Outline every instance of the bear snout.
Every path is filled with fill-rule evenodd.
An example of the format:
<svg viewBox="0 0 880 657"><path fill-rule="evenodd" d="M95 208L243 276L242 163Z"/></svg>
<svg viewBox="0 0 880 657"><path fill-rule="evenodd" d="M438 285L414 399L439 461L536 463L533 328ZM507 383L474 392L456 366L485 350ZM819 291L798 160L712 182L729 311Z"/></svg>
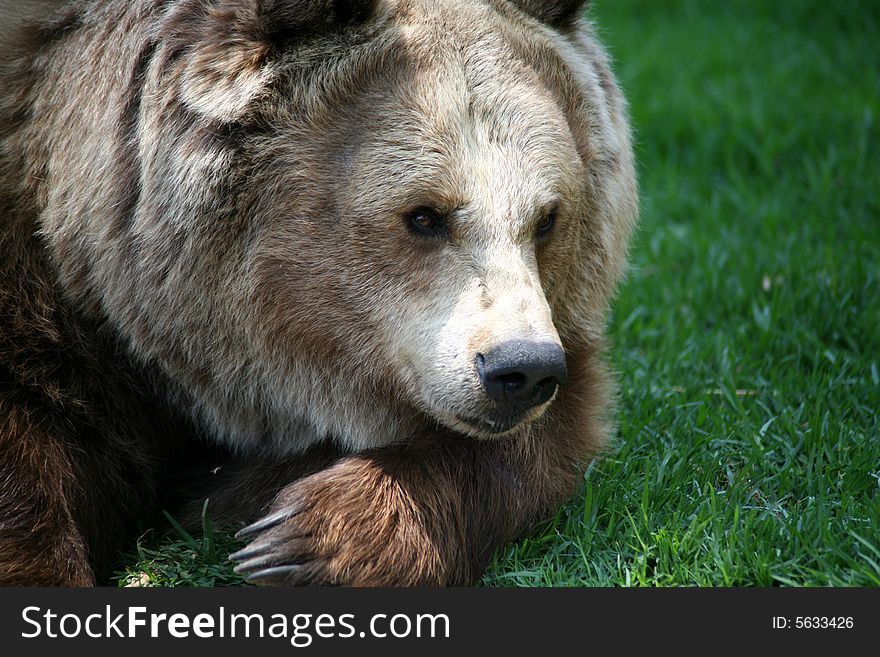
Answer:
<svg viewBox="0 0 880 657"><path fill-rule="evenodd" d="M557 343L516 340L502 343L484 354L479 352L476 357L476 366L483 388L490 399L511 415L518 415L534 407L542 405L551 399L559 386L567 382L567 371L565 353Z"/></svg>

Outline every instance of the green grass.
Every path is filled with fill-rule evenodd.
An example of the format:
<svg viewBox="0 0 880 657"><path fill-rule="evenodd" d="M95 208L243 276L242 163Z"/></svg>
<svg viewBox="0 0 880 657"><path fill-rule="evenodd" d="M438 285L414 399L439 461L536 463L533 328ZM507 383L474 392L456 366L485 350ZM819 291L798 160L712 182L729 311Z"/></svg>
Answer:
<svg viewBox="0 0 880 657"><path fill-rule="evenodd" d="M165 512L170 528L168 532L156 535L151 531L138 542L136 554L131 557L132 564L123 567L117 574L116 580L120 587L166 587L183 586L196 587L241 586L245 584L242 577L234 573L226 556L242 546L233 537L215 531L211 521L207 501L202 510L202 522L201 535L195 537L177 522L172 516Z"/></svg>
<svg viewBox="0 0 880 657"><path fill-rule="evenodd" d="M483 580L487 586L675 585L880 585L880 143L880 5L870 0L766 2L596 0L592 10L631 103L636 132L642 194L642 224L633 249L633 269L616 304L610 330L615 346L610 356L620 374L619 435L610 454L586 473L584 492L535 535L499 551ZM131 571L157 572L153 583L198 584L204 568L229 569L224 565L193 566L194 579L180 578L181 541L157 549ZM159 570L171 561L172 576L164 580Z"/></svg>

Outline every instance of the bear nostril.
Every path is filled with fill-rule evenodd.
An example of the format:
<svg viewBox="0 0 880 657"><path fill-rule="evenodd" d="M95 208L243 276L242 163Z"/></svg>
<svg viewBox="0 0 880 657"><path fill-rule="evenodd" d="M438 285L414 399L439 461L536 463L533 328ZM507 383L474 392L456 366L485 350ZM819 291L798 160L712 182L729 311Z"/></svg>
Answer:
<svg viewBox="0 0 880 657"><path fill-rule="evenodd" d="M537 384L536 388L542 389L553 386L557 386L559 383L555 378L549 377L542 380Z"/></svg>
<svg viewBox="0 0 880 657"><path fill-rule="evenodd" d="M536 389L537 392L535 405L540 405L550 400L555 393L561 382L555 378L549 377L542 380L537 384Z"/></svg>
<svg viewBox="0 0 880 657"><path fill-rule="evenodd" d="M513 372L511 373L503 374L490 377L492 379L503 387L505 393L515 393L527 384L527 378L525 374L518 372Z"/></svg>

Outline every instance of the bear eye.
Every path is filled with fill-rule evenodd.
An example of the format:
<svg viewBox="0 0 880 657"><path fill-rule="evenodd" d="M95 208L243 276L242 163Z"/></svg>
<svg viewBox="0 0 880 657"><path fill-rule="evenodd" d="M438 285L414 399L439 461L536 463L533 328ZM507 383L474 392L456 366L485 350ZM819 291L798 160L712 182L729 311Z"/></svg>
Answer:
<svg viewBox="0 0 880 657"><path fill-rule="evenodd" d="M422 207L408 213L405 217L407 225L411 232L419 236L432 238L437 237L446 236L447 232L447 224L444 215L434 209Z"/></svg>
<svg viewBox="0 0 880 657"><path fill-rule="evenodd" d="M556 223L559 211L557 206L554 206L546 212L541 222L538 226L536 232L536 236L539 241L544 241L548 239Z"/></svg>

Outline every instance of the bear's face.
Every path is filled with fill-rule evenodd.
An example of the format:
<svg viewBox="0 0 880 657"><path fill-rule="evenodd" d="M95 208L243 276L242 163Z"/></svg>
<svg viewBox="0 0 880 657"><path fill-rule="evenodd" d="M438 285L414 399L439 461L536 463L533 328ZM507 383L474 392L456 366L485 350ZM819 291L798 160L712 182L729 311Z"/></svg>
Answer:
<svg viewBox="0 0 880 657"><path fill-rule="evenodd" d="M427 426L440 425L478 437L500 436L521 429L546 411L566 377L566 360L601 340L607 303L621 274L636 209L636 192L624 104L602 51L576 16L583 1L479 0L380 0L343 3L296 0L224 0L213 5L184 0L170 8L133 58L140 90L121 99L137 150L119 167L139 184L110 186L101 172L122 150L107 151L99 141L81 150L96 158L95 166L68 166L69 171L94 172L93 193L51 197L43 222L69 289L100 309L141 355L160 364L198 415L238 448L296 450L329 436L357 449L402 440ZM122 220L106 222L107 208L121 208ZM71 176L71 190L90 183Z"/></svg>
<svg viewBox="0 0 880 657"><path fill-rule="evenodd" d="M544 83L519 63L504 43L455 41L455 36L414 32L407 39L416 59L427 61L423 69L408 69L392 84L392 94L371 94L356 103L355 113L368 118L360 136L343 147L337 215L356 263L368 263L351 279L362 293L369 289L371 323L379 329L383 356L416 404L444 424L480 436L503 433L542 414L565 377L564 353L549 298L573 269L584 198L586 171L563 112Z"/></svg>

